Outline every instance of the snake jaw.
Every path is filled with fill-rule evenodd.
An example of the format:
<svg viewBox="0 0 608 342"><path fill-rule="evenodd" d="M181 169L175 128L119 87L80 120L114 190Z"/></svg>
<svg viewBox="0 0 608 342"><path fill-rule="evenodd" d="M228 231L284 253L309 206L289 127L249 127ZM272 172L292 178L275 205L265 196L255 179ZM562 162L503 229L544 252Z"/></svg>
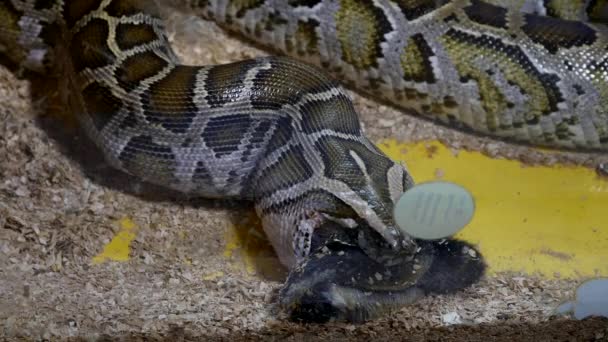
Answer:
<svg viewBox="0 0 608 342"><path fill-rule="evenodd" d="M349 206L360 221L364 221L364 226L371 228L363 230L359 237L359 244L374 258L385 259L390 255L397 258L414 254L417 247L411 236L400 228L394 220L393 214L395 204L399 199L403 192L410 188L414 183L405 166L394 162L378 149L372 145L376 154L374 164L363 165L363 161L359 164L364 181L356 186L349 187L349 191L334 191L333 195L340 201ZM342 181L347 184L352 181L345 177Z"/></svg>
<svg viewBox="0 0 608 342"><path fill-rule="evenodd" d="M418 247L414 241L410 239L406 240L398 240L388 241L375 230L361 228L358 232L357 241L358 245L370 258L379 263L387 265L393 265L405 262L410 261L414 258Z"/></svg>

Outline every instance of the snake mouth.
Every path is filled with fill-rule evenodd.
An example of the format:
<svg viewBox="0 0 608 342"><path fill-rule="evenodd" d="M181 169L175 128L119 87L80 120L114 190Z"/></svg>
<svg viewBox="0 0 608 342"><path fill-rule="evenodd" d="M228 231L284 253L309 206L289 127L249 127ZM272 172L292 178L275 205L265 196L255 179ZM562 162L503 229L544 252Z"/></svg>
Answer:
<svg viewBox="0 0 608 342"><path fill-rule="evenodd" d="M406 241L401 239L397 244L392 244L388 241L379 232L362 223L357 231L357 240L356 244L366 255L377 263L384 265L398 265L414 261L415 257L420 251L419 247L413 239L408 239L406 243L399 243Z"/></svg>

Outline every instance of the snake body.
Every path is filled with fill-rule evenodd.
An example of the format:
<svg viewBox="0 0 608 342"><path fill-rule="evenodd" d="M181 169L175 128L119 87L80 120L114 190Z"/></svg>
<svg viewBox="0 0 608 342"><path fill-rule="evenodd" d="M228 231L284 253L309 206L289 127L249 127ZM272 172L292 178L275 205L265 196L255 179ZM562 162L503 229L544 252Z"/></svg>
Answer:
<svg viewBox="0 0 608 342"><path fill-rule="evenodd" d="M0 4L0 51L19 64L35 71L58 70L70 88L69 102L89 136L112 166L149 181L177 190L213 198L236 198L252 201L281 262L291 270L281 294L281 305L296 319L324 321L331 319L364 320L390 311L430 293L448 293L474 283L482 275L484 264L471 247L459 241L417 242L397 227L391 214L396 201L414 183L405 167L392 161L364 136L348 94L319 68L285 57L266 57L222 65L198 67L181 64L169 45L156 3L144 0L80 0L76 1L2 0ZM346 82L406 109L484 133L552 146L604 149L608 146L607 34L601 26L522 13L518 9L529 9L530 0L505 8L480 1L253 0L249 1L208 0L189 3L222 25L304 60L315 62ZM573 10L601 19L602 1L592 1Z"/></svg>
<svg viewBox="0 0 608 342"><path fill-rule="evenodd" d="M219 1L201 1L190 5L201 9L201 13L227 28L288 55L323 66L337 79L396 106L446 124L493 136L535 145L582 150L606 150L608 145L608 30L602 25L561 19L580 18L606 22L608 6L604 1L482 1L478 0L432 1L385 0L297 1L269 0L245 2ZM539 14L550 14L561 18L543 16Z"/></svg>

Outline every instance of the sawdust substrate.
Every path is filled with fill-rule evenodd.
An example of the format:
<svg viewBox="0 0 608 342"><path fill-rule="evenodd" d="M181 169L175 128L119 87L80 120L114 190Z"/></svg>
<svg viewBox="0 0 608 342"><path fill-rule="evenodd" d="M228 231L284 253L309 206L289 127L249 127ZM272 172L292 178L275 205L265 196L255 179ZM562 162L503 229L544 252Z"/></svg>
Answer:
<svg viewBox="0 0 608 342"><path fill-rule="evenodd" d="M270 274L252 275L246 272L240 254L225 258L226 236L235 223L241 223L249 208L248 204L190 198L141 182L108 167L95 147L76 129L53 88L55 81L30 75L22 80L2 66L0 70L0 262L0 339L90 339L161 340L242 339L335 340L405 338L413 340L544 340L552 337L558 340L601 340L606 338L608 322L600 318L577 321L552 316L552 311L559 303L572 297L577 281L564 279L551 280L516 274L503 274L485 279L480 283L456 295L429 297L390 316L361 325L342 324L304 325L289 323L273 304L284 277L284 270ZM353 94L368 135L375 141L389 137L404 141L438 138L455 148L475 149L499 157L518 158L530 163L552 164L558 161L592 166L599 160L597 155L570 153L540 154L537 150L464 134L412 117ZM216 27L185 11L167 11L171 40L185 62L195 64L222 63L265 54L226 36ZM130 261L92 265L91 261L118 232L117 219L131 217L139 228L132 244ZM457 313L463 325L447 325L441 318L450 313ZM257 264L277 263L276 256L263 255Z"/></svg>

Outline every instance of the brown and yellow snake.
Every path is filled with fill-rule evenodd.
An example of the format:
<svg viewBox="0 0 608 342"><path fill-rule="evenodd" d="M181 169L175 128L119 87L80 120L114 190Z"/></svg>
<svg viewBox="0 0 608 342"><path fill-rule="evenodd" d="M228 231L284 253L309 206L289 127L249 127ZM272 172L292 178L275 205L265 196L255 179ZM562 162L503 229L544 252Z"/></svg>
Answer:
<svg viewBox="0 0 608 342"><path fill-rule="evenodd" d="M60 68L70 87L70 103L87 133L114 167L168 188L212 198L236 198L252 201L278 256L291 272L281 293L281 303L294 320L323 321L334 319L362 321L401 307L429 293L448 293L470 285L482 276L484 265L477 253L461 241L426 242L414 240L396 226L392 214L395 201L414 184L405 167L390 160L362 134L357 114L346 92L321 69L287 57L267 57L214 66L190 66L181 64L169 45L156 2L145 0L80 0L76 1L0 0L0 52L26 68L41 72ZM293 57L322 66L337 78L396 106L456 126L482 133L539 145L590 150L608 150L608 31L601 25L583 21L607 19L605 1L516 1L504 8L485 1L395 0L200 0L187 3L221 25Z"/></svg>

